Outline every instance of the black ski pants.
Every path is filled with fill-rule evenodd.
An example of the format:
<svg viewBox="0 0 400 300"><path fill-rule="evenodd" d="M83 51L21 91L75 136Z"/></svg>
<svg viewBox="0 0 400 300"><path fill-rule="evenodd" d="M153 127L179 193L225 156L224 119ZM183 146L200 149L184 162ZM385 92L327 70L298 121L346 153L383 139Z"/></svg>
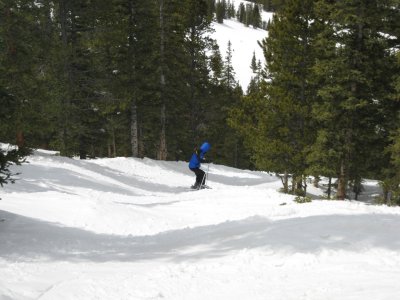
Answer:
<svg viewBox="0 0 400 300"><path fill-rule="evenodd" d="M196 186L204 185L206 179L205 172L199 168L190 168L190 170L196 174Z"/></svg>

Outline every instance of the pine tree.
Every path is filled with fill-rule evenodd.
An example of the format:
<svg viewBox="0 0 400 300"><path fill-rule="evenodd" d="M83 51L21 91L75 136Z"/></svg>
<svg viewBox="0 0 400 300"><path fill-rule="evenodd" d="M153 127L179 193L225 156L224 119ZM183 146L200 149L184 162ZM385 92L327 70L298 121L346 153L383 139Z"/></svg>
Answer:
<svg viewBox="0 0 400 300"><path fill-rule="evenodd" d="M12 1L7 0L0 3L0 48L0 101L8 106L2 106L2 110L8 110L7 121L1 125L2 129L0 135L3 141L8 141L21 147L28 146L26 142L26 136L32 133L34 121L40 119L40 111L38 108L40 104L40 99L43 95L44 91L41 87L41 81L42 73L39 59L41 54L40 47L41 43L40 12L39 7L34 4L35 1L25 0Z"/></svg>
<svg viewBox="0 0 400 300"><path fill-rule="evenodd" d="M238 107L232 110L230 120L232 126L243 136L245 145L252 151L252 159L257 168L276 172L282 174L283 190L289 192L288 174L293 177L292 191L304 195L306 186L302 178L307 170L306 154L308 145L312 143L314 139L313 121L311 117L311 108L315 98L316 92L311 75L315 57L313 46L316 30L311 21L313 17L313 1L289 1L286 6L275 15L270 28L269 37L261 43L266 60L266 69L260 72L265 78L248 90L248 94L242 99ZM255 70L255 58L252 64Z"/></svg>
<svg viewBox="0 0 400 300"><path fill-rule="evenodd" d="M230 19L235 17L235 8L234 3L230 3L230 1L228 1L227 17Z"/></svg>
<svg viewBox="0 0 400 300"><path fill-rule="evenodd" d="M253 6L252 11L252 24L254 28L260 28L262 25L262 19L259 7L257 4Z"/></svg>
<svg viewBox="0 0 400 300"><path fill-rule="evenodd" d="M381 186L383 191L383 195L381 201L382 203L390 205L400 205L400 173L399 169L400 165L400 128L399 124L400 114L399 99L400 101L400 77L399 73L400 67L400 55L398 51L396 54L396 64L394 64L396 72L392 79L392 83L393 91L387 104L385 111L385 115L391 116L388 121L386 132L390 132L389 139L389 143L386 147L384 157L388 159L385 164L381 164L382 173L380 178L381 180ZM397 46L399 46L398 42Z"/></svg>
<svg viewBox="0 0 400 300"><path fill-rule="evenodd" d="M158 103L156 92L148 92L156 90L159 80L159 75L157 71L157 55L160 45L158 35L159 4L155 1L148 1L144 2L140 1L125 0L123 1L117 1L113 6L117 8L113 17L110 34L115 37L112 45L114 66L108 71L113 78L116 85L112 90L116 98L120 100L120 105L128 115L129 131L130 155L137 157L141 157L153 150L147 149L149 145L148 140L150 136L155 135L156 129L151 127L147 122L154 122L158 112L155 111ZM125 41L128 36L128 43ZM110 26L105 25L105 29Z"/></svg>
<svg viewBox="0 0 400 300"><path fill-rule="evenodd" d="M253 11L252 6L253 8L252 4L246 4L245 11L246 12L245 15L245 19L244 23L246 26L250 26L253 22Z"/></svg>
<svg viewBox="0 0 400 300"><path fill-rule="evenodd" d="M245 21L246 13L246 9L243 3L241 2L239 5L238 11L237 14L237 18L239 22L244 23Z"/></svg>
<svg viewBox="0 0 400 300"><path fill-rule="evenodd" d="M218 1L216 4L216 18L217 22L222 24L224 19L225 19L225 2L223 1Z"/></svg>
<svg viewBox="0 0 400 300"><path fill-rule="evenodd" d="M223 63L222 57L219 48L218 44L214 43L213 42L212 49L212 53L210 57L210 62L209 62L212 73L211 84L216 86L219 85L222 79Z"/></svg>
<svg viewBox="0 0 400 300"><path fill-rule="evenodd" d="M232 45L230 41L228 41L228 44L225 59L224 67L222 73L222 83L227 87L232 90L234 90L237 85L237 83L235 79L235 72L233 68L232 62L233 52Z"/></svg>
<svg viewBox="0 0 400 300"><path fill-rule="evenodd" d="M0 187L3 187L4 184L13 183L15 182L15 178L13 176L18 174L14 174L10 169L10 166L15 165L19 165L25 161L24 156L28 155L29 151L18 149L4 150L0 148Z"/></svg>
<svg viewBox="0 0 400 300"><path fill-rule="evenodd" d="M305 174L307 166L305 158L307 146L313 142L314 138L313 121L311 117L311 109L315 96L315 88L310 79L311 71L314 61L314 53L312 46L315 33L314 28L309 21L313 19L313 1L288 1L284 9L278 12L271 25L268 38L263 42L268 79L266 90L268 96L266 118L260 118L260 127L264 133L260 135L265 139L261 144L266 144L264 150L257 144L257 161L264 167L271 165L272 170L283 173L291 173L295 181L292 186L293 192L296 188L301 192L305 187L298 178ZM302 16L299 21L298 15Z"/></svg>
<svg viewBox="0 0 400 300"><path fill-rule="evenodd" d="M60 38L54 45L56 52L53 58L54 77L52 81L57 90L56 95L60 106L58 120L59 130L58 139L52 144L59 148L62 154L70 156L77 154L83 159L87 157L96 155L95 150L99 144L103 143L104 136L102 130L103 122L98 110L98 98L95 92L95 80L97 76L93 61L94 54L90 45L94 35L96 23L96 3L92 2L68 1L61 0L55 8L57 34Z"/></svg>
<svg viewBox="0 0 400 300"><path fill-rule="evenodd" d="M262 67L261 62L260 60L256 60L255 52L253 52L253 54L251 62L250 67L252 71L253 75L250 81L249 85L247 89L247 95L253 94L257 94L261 88L262 74Z"/></svg>
<svg viewBox="0 0 400 300"><path fill-rule="evenodd" d="M335 168L338 174L338 184L337 199L345 199L347 186L350 180L357 180L368 174L368 169L376 169L371 165L364 162L375 162L377 157L372 156L380 151L376 147L382 147L384 137L379 135L377 129L382 123L382 118L379 113L380 106L384 105L389 81L382 70L390 70L389 61L385 57L386 42L379 38L379 33L377 29L384 18L377 2L363 1L346 1L346 3L334 3L328 4L321 1L317 7L317 12L321 19L331 21L324 23L324 30L319 38L318 43L321 47L320 56L315 67L315 73L320 86L318 92L320 101L314 108L314 115L322 127L320 131L331 141L330 152L334 152L336 157L336 166L330 165L330 169ZM322 153L328 153L326 148Z"/></svg>
<svg viewBox="0 0 400 300"><path fill-rule="evenodd" d="M256 58L255 52L254 50L253 55L251 60L251 64L250 67L252 71L253 74L257 74L259 70L258 71L258 66Z"/></svg>
<svg viewBox="0 0 400 300"><path fill-rule="evenodd" d="M94 83L97 99L96 104L103 122L102 130L106 137L100 150L110 156L123 155L142 156L144 151L143 138L140 134L143 125L139 116L143 109L143 91L148 81L154 81L155 70L148 67L154 60L154 44L155 26L149 26L155 19L150 8L155 9L151 2L142 2L126 0L102 1L97 2L96 25L96 33L90 41L90 46L93 50L93 57L92 64L96 71L96 76Z"/></svg>
<svg viewBox="0 0 400 300"><path fill-rule="evenodd" d="M207 101L207 82L209 78L209 70L207 64L207 56L206 51L212 48L212 44L210 39L204 37L211 33L211 26L206 16L206 5L205 1L194 0L190 2L188 18L188 31L185 46L189 55L190 60L189 71L189 80L190 96L189 101L191 109L191 119L192 141L194 146L202 134L200 129L205 127L201 126L203 117L201 115L204 110L203 106Z"/></svg>
<svg viewBox="0 0 400 300"><path fill-rule="evenodd" d="M214 19L214 15L216 11L216 1L214 0L207 0L207 17L209 22L210 22Z"/></svg>
<svg viewBox="0 0 400 300"><path fill-rule="evenodd" d="M0 139L14 143L17 135L19 145L27 144L40 147L50 147L68 156L78 155L82 158L98 156L133 155L164 159L184 159L196 140L210 137L210 141L221 148L221 161L237 165L241 163L240 146L231 129L226 129L226 117L228 109L241 97L242 92L235 79L230 57L224 65L217 47L210 53L212 42L203 38L210 28L214 1L172 1L102 0L80 1L24 0L12 1L6 0L1 3L0 36L0 102L2 109ZM232 15L233 3L222 1L223 19Z"/></svg>

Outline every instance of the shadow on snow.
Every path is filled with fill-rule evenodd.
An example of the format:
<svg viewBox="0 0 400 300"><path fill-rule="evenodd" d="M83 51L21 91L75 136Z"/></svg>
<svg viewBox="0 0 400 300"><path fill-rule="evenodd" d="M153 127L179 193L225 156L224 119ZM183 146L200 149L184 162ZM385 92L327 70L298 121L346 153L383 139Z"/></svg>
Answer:
<svg viewBox="0 0 400 300"><path fill-rule="evenodd" d="M255 216L242 220L225 222L220 224L173 230L149 236L123 236L103 234L98 234L80 229L60 226L55 224L0 211L0 234L2 238L2 243L0 247L0 257L13 261L51 260L70 261L93 261L97 262L116 261L125 261L130 262L150 260L183 261L204 259L223 256L233 251L244 249L264 249L270 253L271 251L289 254L298 252L303 253L316 253L325 249L330 250L345 250L355 252L367 251L372 248L381 248L394 251L400 251L400 241L398 237L398 229L400 225L400 216L387 214L379 215L339 215L319 216L273 221L263 217Z"/></svg>
<svg viewBox="0 0 400 300"><path fill-rule="evenodd" d="M130 196L135 196L142 195L143 191L150 192L173 193L179 193L186 192L195 179L194 175L188 168L187 163L183 162L175 162L153 161L149 159L127 159L123 162L131 167L131 172L125 172L118 169L107 166L96 164L96 160L90 161L77 160L63 157L52 157L50 156L45 159L52 160L60 166L57 167L53 166L49 167L35 162L16 167L14 171L22 173L22 178L18 180L14 186L11 185L6 187L5 192L11 192L15 191L28 193L53 191L71 194L76 194L75 188L89 189L102 192L108 192ZM218 165L211 165L210 169L209 180L210 184L215 183L236 186L243 186L247 185L252 186L269 182L276 180L276 178L260 172L255 176L253 172L241 170L240 175L245 177L235 176L238 170L226 167L222 168ZM171 186L157 181L157 179L140 175L142 166L155 173L164 172L164 176L176 175L176 186ZM213 174L213 169L217 172L227 172L227 175ZM179 185L183 182L183 186Z"/></svg>

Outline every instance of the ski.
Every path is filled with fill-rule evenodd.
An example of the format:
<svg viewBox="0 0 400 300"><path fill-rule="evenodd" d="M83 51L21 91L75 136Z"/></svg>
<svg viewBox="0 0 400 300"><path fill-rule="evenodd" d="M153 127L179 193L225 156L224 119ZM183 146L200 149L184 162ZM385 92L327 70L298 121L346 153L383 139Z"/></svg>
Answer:
<svg viewBox="0 0 400 300"><path fill-rule="evenodd" d="M195 186L191 186L190 189L192 191L197 191L205 189L212 189L210 186L206 185L202 185L200 188Z"/></svg>

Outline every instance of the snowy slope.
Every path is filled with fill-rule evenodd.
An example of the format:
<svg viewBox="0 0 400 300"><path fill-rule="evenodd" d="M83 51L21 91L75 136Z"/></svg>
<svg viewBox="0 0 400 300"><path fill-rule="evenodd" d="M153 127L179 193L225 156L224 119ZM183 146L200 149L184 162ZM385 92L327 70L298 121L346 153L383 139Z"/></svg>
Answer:
<svg viewBox="0 0 400 300"><path fill-rule="evenodd" d="M261 41L267 37L268 32L261 29L254 29L252 26L248 27L234 19L224 20L223 25L215 22L212 25L215 32L211 35L218 43L223 58L225 60L228 43L230 41L232 45L232 62L236 75L236 79L240 84L245 92L253 74L250 68L251 60L255 51L256 59L261 61L263 66L265 61L261 47L258 45L258 41ZM272 18L272 13L268 13L263 11L262 16L263 21L267 21ZM235 0L234 3L236 11L241 2L248 3L250 2Z"/></svg>
<svg viewBox="0 0 400 300"><path fill-rule="evenodd" d="M60 157L49 151L37 151L29 159L30 163L13 169L22 173L17 183L0 190L0 267L0 299L235 299L267 299L271 300L310 299L400 299L400 243L398 229L400 225L400 209L348 201L343 202L315 200L308 204L295 204L291 196L280 194L276 191L280 186L279 179L266 173L246 171L211 164L209 170L209 184L214 189L197 191L187 190L194 179L185 162L164 162L145 159L119 158L82 161Z"/></svg>

